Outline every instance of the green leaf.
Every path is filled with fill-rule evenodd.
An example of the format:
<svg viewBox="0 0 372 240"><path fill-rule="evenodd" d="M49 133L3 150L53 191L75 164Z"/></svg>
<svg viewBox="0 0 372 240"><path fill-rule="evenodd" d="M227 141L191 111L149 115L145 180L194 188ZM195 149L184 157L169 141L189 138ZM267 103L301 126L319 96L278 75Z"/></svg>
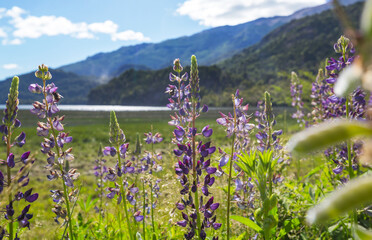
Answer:
<svg viewBox="0 0 372 240"><path fill-rule="evenodd" d="M238 236L235 240L242 240L246 239L246 236L247 232L244 232Z"/></svg>
<svg viewBox="0 0 372 240"><path fill-rule="evenodd" d="M232 215L231 218L232 219L241 223L249 227L258 232L262 231L262 228L258 226L258 225L248 218L247 218L240 216L236 215Z"/></svg>
<svg viewBox="0 0 372 240"><path fill-rule="evenodd" d="M357 240L368 240L372 239L372 232L358 225L354 225L354 238Z"/></svg>
<svg viewBox="0 0 372 240"><path fill-rule="evenodd" d="M309 210L307 216L307 222L311 224L320 223L324 223L332 219L340 216L355 208L360 207L365 204L372 202L372 175L368 174L367 176L363 176L352 180L348 183L342 188L334 192L324 199L322 202L312 209Z"/></svg>
<svg viewBox="0 0 372 240"><path fill-rule="evenodd" d="M306 153L314 151L349 139L354 137L361 136L372 136L372 126L366 123L355 121L339 120L331 121L325 122L313 127L307 129L294 135L288 142L287 149L292 152L302 153Z"/></svg>
<svg viewBox="0 0 372 240"><path fill-rule="evenodd" d="M365 4L361 18L361 24L360 24L362 32L368 37L372 37L372 0L367 0Z"/></svg>

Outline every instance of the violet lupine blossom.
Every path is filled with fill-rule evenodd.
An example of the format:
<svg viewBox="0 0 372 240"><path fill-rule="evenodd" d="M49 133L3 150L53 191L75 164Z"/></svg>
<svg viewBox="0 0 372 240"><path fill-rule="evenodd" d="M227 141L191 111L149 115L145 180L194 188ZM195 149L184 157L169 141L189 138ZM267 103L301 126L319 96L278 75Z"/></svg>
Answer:
<svg viewBox="0 0 372 240"><path fill-rule="evenodd" d="M30 204L26 205L17 217L14 207L15 204L23 199L26 203L32 203L38 199L38 193L33 193L33 189L31 188L24 192L19 191L19 188L26 187L29 182L29 170L35 161L31 159L29 151L23 153L20 157L16 157L11 151L13 146L23 147L26 140L26 135L23 131L17 136L13 138L14 129L21 127L21 122L17 119L18 105L19 104L18 95L19 77L14 77L12 81L11 86L6 103L6 107L4 111L4 116L2 120L2 125L0 127L0 131L3 135L2 139L5 143L7 148L7 157L6 161L2 161L0 164L6 166L6 177L0 170L0 193L4 194L4 188L10 189L7 192L9 201L3 210L4 216L8 223L8 229L2 228L0 235L1 238L8 234L10 240L14 238L14 227L13 223L18 221L18 227L31 229L29 220L33 218L33 214L29 214ZM19 164L21 165L17 175L12 176L11 171ZM13 189L15 185L18 192L14 195ZM19 239L16 232L15 239Z"/></svg>
<svg viewBox="0 0 372 240"><path fill-rule="evenodd" d="M94 168L94 174L97 178L97 187L95 190L100 193L98 193L98 196L100 200L99 207L95 206L96 211L100 213L100 216L103 216L103 203L104 189L106 180L104 177L105 175L108 171L106 165L105 167L106 160L102 157L104 157L101 145L100 147L97 156L98 157L95 162L96 162L97 165Z"/></svg>
<svg viewBox="0 0 372 240"><path fill-rule="evenodd" d="M136 204L136 201L139 190L131 180L130 175L136 173L136 170L133 163L128 157L127 159L129 143L125 143L126 139L125 135L122 129L121 129L117 120L115 112L112 111L110 114L110 137L109 141L114 146L105 147L103 153L106 156L111 156L117 159L115 167L109 168L105 178L106 179L114 183L114 187L109 187L106 189L110 192L106 195L110 200L117 196L116 200L118 205L123 202L127 224L129 234L132 235L131 230L131 220L129 220L129 214L133 214L132 215L135 221L142 221L143 217L139 212L134 212L133 209L129 209L128 203L133 206Z"/></svg>
<svg viewBox="0 0 372 240"><path fill-rule="evenodd" d="M58 104L62 97L57 91L58 89L54 83L46 84L46 82L52 78L52 74L48 71L48 67L44 65L38 66L38 71L35 72L35 77L42 79L43 87L36 83L32 84L28 88L31 93L42 94L42 102L36 101L33 104L33 109L31 109L31 113L35 114L41 119L45 119L45 122L38 122L37 135L44 137L44 141L41 144L41 152L46 155L47 161L46 169L51 173L47 176L48 180L62 179L64 190L51 190L51 196L56 204L52 211L56 214L55 221L59 224L59 218L65 220L63 224L68 223L69 227L69 232L71 239L73 234L71 225L72 205L77 199L77 194L78 190L74 183L80 175L77 170L69 167L69 162L75 159L72 153L72 148L65 149L65 145L73 141L69 133L65 133L63 124L64 116L54 115L59 112Z"/></svg>
<svg viewBox="0 0 372 240"><path fill-rule="evenodd" d="M257 125L258 133L257 132L256 137L258 144L257 149L262 152L269 149L273 148L277 150L281 150L283 148L280 144L279 136L283 134L282 130L274 130L273 128L276 124L275 115L273 114L272 107L271 98L269 93L265 91L265 102L259 101L257 106L260 110L255 113Z"/></svg>
<svg viewBox="0 0 372 240"><path fill-rule="evenodd" d="M151 132L147 133L144 133L145 137L146 135L145 142L150 145L151 143L151 151L145 151L143 158L141 158L142 166L142 170L145 171L149 170L150 175L154 172L158 172L162 170L162 166L158 162L162 160L162 154L160 153L156 153L154 149L154 145L163 141L163 139L160 133L156 133L154 134Z"/></svg>
<svg viewBox="0 0 372 240"><path fill-rule="evenodd" d="M243 105L243 98L239 98L239 91L238 89L233 97L233 101L236 114L236 127L234 121L234 114L228 113L229 114L224 114L220 112L221 117L216 120L217 123L225 127L225 132L226 130L227 137L231 137L235 132L234 150L235 148L236 152L245 151L249 150L250 136L251 131L255 128L255 124L250 123L251 116L247 114L248 109L250 105ZM222 167L228 163L229 159L226 153L222 152L222 156L220 160L219 167Z"/></svg>
<svg viewBox="0 0 372 240"><path fill-rule="evenodd" d="M205 105L200 107L199 85L199 81L197 65L195 56L192 55L190 79L189 84L185 86L188 77L187 73L180 75L183 69L178 58L175 60L173 69L177 74L170 73L170 80L173 82L178 82L178 87L173 85L169 85L166 91L171 97L167 106L173 110L178 111L171 118L170 125L174 125L177 128L173 131L174 137L172 141L178 147L173 150L178 162L175 165L175 170L182 187L180 192L181 196L181 201L176 204L177 209L182 210L182 219L176 223L182 227L187 227L187 233L184 234L185 239L192 239L199 234L198 238L206 239L206 229L211 227L217 230L221 227L221 224L216 222L216 217L215 212L219 206L219 203L215 203L212 194L209 189L215 183L215 177L213 176L218 170L211 165L211 155L216 151L216 147L212 146L210 141L208 140L213 134L213 130L209 126L205 126L199 133L195 125L195 119L199 116L201 112L207 112L209 108ZM200 135L207 138L205 143L202 141L196 142L195 138ZM206 198L206 203L202 200ZM217 240L217 237L212 238Z"/></svg>
<svg viewBox="0 0 372 240"><path fill-rule="evenodd" d="M254 209L255 207L253 203L254 203L255 198L255 193L253 181L251 177L242 180L238 175L235 179L235 190L234 195L232 200L236 202L237 205L240 209L245 210L246 208L250 208Z"/></svg>
<svg viewBox="0 0 372 240"><path fill-rule="evenodd" d="M290 89L292 100L292 107L294 107L296 108L296 112L292 115L292 118L297 119L298 124L299 123L304 122L304 118L303 107L304 104L302 100L302 84L300 84L300 81L296 73L294 72L292 72L291 77L291 84Z"/></svg>
<svg viewBox="0 0 372 240"><path fill-rule="evenodd" d="M347 99L335 96L333 88L337 81L339 74L342 70L353 62L356 57L353 55L355 52L353 45L349 39L343 36L342 35L334 45L335 52L341 55L338 59L330 58L327 63L326 70L327 74L324 75L320 69L317 79L313 84L311 99L312 98L313 111L312 114L315 123L321 121L335 118L344 117L351 119L363 119L365 116L367 102L366 101L366 93L359 88L355 89ZM341 174L348 171L347 164L348 159L347 144L343 143L333 148L329 148L325 152L326 157L333 161L337 166L332 170L336 174ZM351 155L352 167L354 170L358 169L357 157L360 152L360 144L356 143L351 146ZM348 104L348 116L347 113L346 104Z"/></svg>

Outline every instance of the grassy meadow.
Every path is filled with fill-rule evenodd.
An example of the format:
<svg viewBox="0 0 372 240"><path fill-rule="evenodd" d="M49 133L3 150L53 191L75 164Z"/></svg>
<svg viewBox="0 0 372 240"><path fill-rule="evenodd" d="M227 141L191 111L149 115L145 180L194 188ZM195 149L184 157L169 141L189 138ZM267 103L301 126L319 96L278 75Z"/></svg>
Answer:
<svg viewBox="0 0 372 240"><path fill-rule="evenodd" d="M100 236L93 227L98 218L98 213L94 210L94 206L98 205L98 194L95 189L97 181L93 170L100 143L103 147L109 145L109 112L61 111L61 115L65 115L65 131L74 137L72 143L68 145L72 147L75 160L70 163L70 167L77 169L80 174L77 184L80 188L79 200L75 207L74 216L79 216L80 222L76 224L76 228L86 227L80 230L85 233L88 239L100 239L104 236L113 239L118 230L108 224L101 229ZM118 121L126 136L130 152L134 151L137 132L143 140L143 133L151 131L161 133L164 138L163 142L156 145L156 151L161 151L163 155L162 165L164 170L155 174L162 179L160 183L160 197L155 211L156 217L156 224L167 237L163 239L182 239L182 232L174 223L180 219L179 212L175 211L175 204L179 199L179 192L181 188L174 172L174 165L176 161L172 150L176 147L171 143L174 127L168 124L170 112L165 111L157 112L117 112ZM36 124L39 119L27 110L20 110L18 116L23 126L15 131L15 136L21 131L26 132L26 145L22 148L12 148L17 157L26 150L30 150L35 162L30 172L30 186L39 193L39 199L32 204L33 219L31 221L32 231L24 230L22 235L27 239L58 239L65 228L52 221L55 215L51 210L54 205L49 190L58 188L59 181L48 181L46 176L49 172L44 168L46 164L46 158L40 151L40 143L43 138L36 135ZM227 151L231 141L227 138L223 128L216 123L216 119L220 116L217 110L211 110L206 114L202 115L196 124L198 129L210 124L214 132L211 140L214 145ZM298 127L294 120L289 117L291 109L283 108L276 109L278 124L275 128L290 132L295 131ZM226 193L227 177L223 176L217 180L217 186L212 190L216 199L222 204L218 217L226 215ZM118 215L115 200L103 199L110 214L106 214L106 221L110 222L110 218L116 218ZM243 225L233 224L233 235L238 235L243 232ZM110 157L106 157L107 162L106 166L114 166L116 159ZM245 216L245 212L233 205L233 213ZM151 149L142 139L142 152ZM218 153L212 161L212 165L217 166L219 159ZM6 159L5 146L1 152L1 159ZM254 109L249 111L253 114L251 121L254 122ZM222 112L227 113L229 109L223 109ZM226 219L217 219L222 223ZM290 170L291 175L295 173Z"/></svg>

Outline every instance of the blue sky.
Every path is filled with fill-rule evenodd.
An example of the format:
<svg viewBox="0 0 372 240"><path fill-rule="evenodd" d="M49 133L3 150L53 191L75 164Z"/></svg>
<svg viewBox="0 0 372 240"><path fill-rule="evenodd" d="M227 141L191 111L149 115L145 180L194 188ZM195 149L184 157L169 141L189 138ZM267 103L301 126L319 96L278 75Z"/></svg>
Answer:
<svg viewBox="0 0 372 240"><path fill-rule="evenodd" d="M84 59L99 52L106 52L115 50L122 46L132 45L144 42L159 42L163 40L193 34L212 27L227 25L234 25L256 19L260 17L268 17L278 15L288 15L299 9L310 6L315 6L326 2L326 0L155 0L61 0L14 0L0 2L0 79L35 70L37 66L43 63L51 67L57 67Z"/></svg>

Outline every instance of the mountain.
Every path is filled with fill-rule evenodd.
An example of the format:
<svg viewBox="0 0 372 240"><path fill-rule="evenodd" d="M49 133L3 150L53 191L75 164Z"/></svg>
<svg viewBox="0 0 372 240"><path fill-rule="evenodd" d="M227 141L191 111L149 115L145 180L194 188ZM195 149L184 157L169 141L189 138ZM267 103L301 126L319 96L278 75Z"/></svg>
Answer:
<svg viewBox="0 0 372 240"><path fill-rule="evenodd" d="M247 102L254 103L261 99L265 90L270 90L276 104L281 105L288 103L289 87L289 76L291 71L300 72L300 76L306 79L312 79L322 61L328 57L337 57L333 49L333 45L342 33L342 28L333 12L329 10L321 13L292 21L275 29L267 35L258 43L245 49L232 57L212 66L207 66L199 68L201 94L203 98L203 102L215 106L230 105L230 95L238 87ZM105 84L92 89L88 96L88 104L152 105L164 105L167 101L167 97L163 95L165 87L169 84L168 75L171 70L171 67L155 71L133 70L127 71ZM363 3L357 3L346 7L347 12L352 24L358 25ZM309 82L303 84L310 86ZM187 65L188 61L182 64ZM197 56L200 65L199 56Z"/></svg>
<svg viewBox="0 0 372 240"><path fill-rule="evenodd" d="M58 92L65 98L62 100L63 104L77 104L75 103L84 104L87 102L87 96L90 90L98 85L96 81L91 79L91 77L80 76L76 74L72 73L67 73L61 70L57 69L49 69L52 75L52 79L47 82L47 84L54 82L58 88ZM36 78L33 72L25 74L19 76L19 98L21 104L32 104L35 100L42 101L42 96L28 92L28 86L33 83L39 83L37 84L42 85L41 79ZM0 82L0 102L5 103L7 99L8 94L11 83L11 77L5 80Z"/></svg>
<svg viewBox="0 0 372 240"><path fill-rule="evenodd" d="M144 66L153 70L164 68L171 65L174 58L180 58L183 62L188 61L190 56L194 54L198 57L199 65L212 65L222 60L229 58L243 49L248 47L258 42L267 34L272 30L292 20L315 14L331 8L331 4L327 3L316 7L302 9L289 16L280 16L268 18L262 18L249 22L233 26L225 26L213 28L190 36L186 36L164 41L159 43L145 43L132 46L126 46L112 52L104 53L99 53L82 61L59 67L63 71L95 76L102 81L107 81L112 77L118 76L122 71L132 68L145 70ZM347 5L361 0L345 0L341 3ZM123 66L129 66L124 69Z"/></svg>

